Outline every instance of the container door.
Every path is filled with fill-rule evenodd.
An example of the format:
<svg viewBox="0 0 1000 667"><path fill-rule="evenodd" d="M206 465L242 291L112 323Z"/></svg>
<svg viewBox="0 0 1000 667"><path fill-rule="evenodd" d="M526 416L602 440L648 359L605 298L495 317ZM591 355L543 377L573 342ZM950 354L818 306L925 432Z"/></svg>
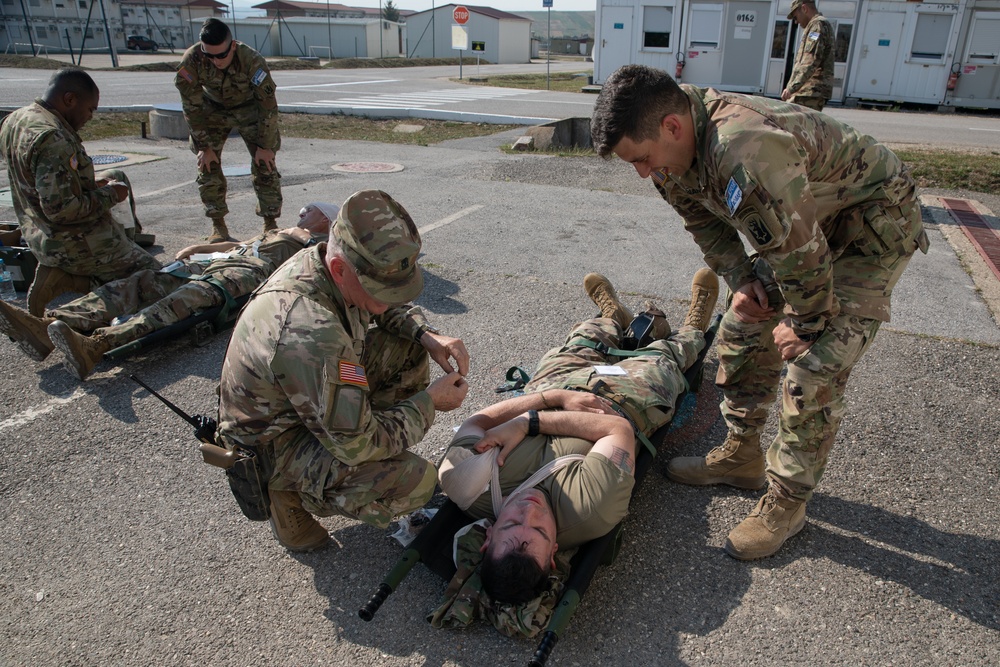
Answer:
<svg viewBox="0 0 1000 667"><path fill-rule="evenodd" d="M774 22L774 29L771 40L770 55L768 61L764 94L771 97L779 97L784 87L786 61L790 48L791 22L784 18L777 18Z"/></svg>
<svg viewBox="0 0 1000 667"><path fill-rule="evenodd" d="M724 89L757 94L763 92L762 65L767 57L770 10L770 3L745 1L729 2L724 32L725 45L723 55L721 85Z"/></svg>
<svg viewBox="0 0 1000 667"><path fill-rule="evenodd" d="M632 63L632 38L633 28L632 19L633 11L631 7L611 6L604 5L602 9L602 15L599 35L600 43L594 47L598 50L599 70L597 81L603 82L612 73L621 66Z"/></svg>
<svg viewBox="0 0 1000 667"><path fill-rule="evenodd" d="M853 94L857 96L875 95L880 97L890 95L894 71L899 58L905 15L905 7L901 11L869 10L866 17L864 32L862 37L857 71L853 81Z"/></svg>

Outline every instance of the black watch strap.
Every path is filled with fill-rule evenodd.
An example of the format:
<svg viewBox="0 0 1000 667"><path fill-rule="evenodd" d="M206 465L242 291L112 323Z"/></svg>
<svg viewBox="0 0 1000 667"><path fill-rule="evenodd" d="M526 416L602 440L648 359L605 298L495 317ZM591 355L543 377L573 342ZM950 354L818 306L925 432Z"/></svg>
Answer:
<svg viewBox="0 0 1000 667"><path fill-rule="evenodd" d="M540 431L539 415L537 410L528 410L528 428L527 435L530 437L539 435Z"/></svg>

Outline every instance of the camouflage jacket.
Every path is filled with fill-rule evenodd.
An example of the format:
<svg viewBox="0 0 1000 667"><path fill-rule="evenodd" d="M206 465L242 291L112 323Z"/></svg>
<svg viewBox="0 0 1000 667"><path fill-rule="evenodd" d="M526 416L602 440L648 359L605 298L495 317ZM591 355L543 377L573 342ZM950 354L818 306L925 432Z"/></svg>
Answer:
<svg viewBox="0 0 1000 667"><path fill-rule="evenodd" d="M840 312L832 263L862 234L862 213L877 204L889 207L905 204L916 235L922 233L913 180L896 155L870 137L825 115L779 101L683 85L690 102L695 127L696 157L690 169L680 178L657 171L651 175L656 188L684 219L684 224L702 250L707 264L735 290L755 279L752 263L746 252L740 234L767 260L774 272L795 331L800 335L824 330L827 320ZM851 310L855 315L889 321L888 296L872 294Z"/></svg>
<svg viewBox="0 0 1000 667"><path fill-rule="evenodd" d="M801 40L796 55L793 71L786 88L790 94L802 97L818 97L827 100L832 96L834 73L834 34L830 22L820 13L812 18L803 31Z"/></svg>
<svg viewBox="0 0 1000 667"><path fill-rule="evenodd" d="M123 234L109 212L118 200L112 186L97 187L94 168L79 136L59 113L39 99L33 104L12 112L0 125L0 148L7 165L14 207L25 241L40 261L58 251L60 255L90 256L99 250L99 243L106 238L110 244Z"/></svg>
<svg viewBox="0 0 1000 667"><path fill-rule="evenodd" d="M326 243L302 251L281 266L255 294L245 308L233 332L221 374L218 437L227 445L259 446L273 444L275 453L286 446L297 446L300 439L315 438L346 466L381 460L397 455L421 440L434 421L435 411L431 397L424 391L381 411L368 405L369 388L363 374L345 383L341 364L362 365L366 331L372 318L369 312L346 306L325 265ZM428 328L419 307L397 306L374 318L376 325L400 337L415 340ZM360 424L338 424L337 401L354 401L360 410Z"/></svg>
<svg viewBox="0 0 1000 667"><path fill-rule="evenodd" d="M238 41L234 41L235 54L231 63L225 70L218 69L203 52L199 41L185 52L175 78L175 85L180 93L184 115L191 129L191 138L196 150L221 148L208 143L208 132L212 127L211 116L220 109L232 110L254 104L258 111L258 140L261 148L276 151L280 144L276 87L264 58L252 48Z"/></svg>

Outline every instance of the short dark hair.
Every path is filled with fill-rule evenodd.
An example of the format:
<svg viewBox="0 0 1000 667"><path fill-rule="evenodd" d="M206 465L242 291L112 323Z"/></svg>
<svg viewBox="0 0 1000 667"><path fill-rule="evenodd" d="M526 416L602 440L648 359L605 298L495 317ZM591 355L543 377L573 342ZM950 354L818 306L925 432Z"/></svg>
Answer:
<svg viewBox="0 0 1000 667"><path fill-rule="evenodd" d="M603 85L595 105L591 121L592 145L601 157L609 158L620 141L626 137L636 142L656 138L660 121L669 114L682 114L689 110L689 101L676 82L664 71L642 65L626 65L613 72Z"/></svg>
<svg viewBox="0 0 1000 667"><path fill-rule="evenodd" d="M56 71L50 78L44 97L45 101L50 101L68 92L72 92L81 97L92 96L99 93L98 86L88 73L78 68L64 68Z"/></svg>
<svg viewBox="0 0 1000 667"><path fill-rule="evenodd" d="M548 588L548 572L544 571L532 557L519 549L515 549L499 558L492 558L488 551L480 564L480 577L484 590L494 601L502 603L521 604L528 602L540 596Z"/></svg>
<svg viewBox="0 0 1000 667"><path fill-rule="evenodd" d="M231 31L227 24L216 18L209 18L204 21L201 28L199 37L201 42L213 46L222 45L227 39L231 38Z"/></svg>

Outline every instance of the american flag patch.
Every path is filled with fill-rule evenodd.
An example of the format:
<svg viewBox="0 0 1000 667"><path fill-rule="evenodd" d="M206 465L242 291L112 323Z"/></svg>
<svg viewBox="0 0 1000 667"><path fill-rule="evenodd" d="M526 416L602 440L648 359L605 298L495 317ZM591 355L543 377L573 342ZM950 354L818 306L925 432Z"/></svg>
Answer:
<svg viewBox="0 0 1000 667"><path fill-rule="evenodd" d="M178 72L180 76L189 82L193 82L193 77L186 69L182 67Z"/></svg>
<svg viewBox="0 0 1000 667"><path fill-rule="evenodd" d="M368 386L365 370L363 366L343 360L339 360L339 378L341 382L366 387Z"/></svg>

